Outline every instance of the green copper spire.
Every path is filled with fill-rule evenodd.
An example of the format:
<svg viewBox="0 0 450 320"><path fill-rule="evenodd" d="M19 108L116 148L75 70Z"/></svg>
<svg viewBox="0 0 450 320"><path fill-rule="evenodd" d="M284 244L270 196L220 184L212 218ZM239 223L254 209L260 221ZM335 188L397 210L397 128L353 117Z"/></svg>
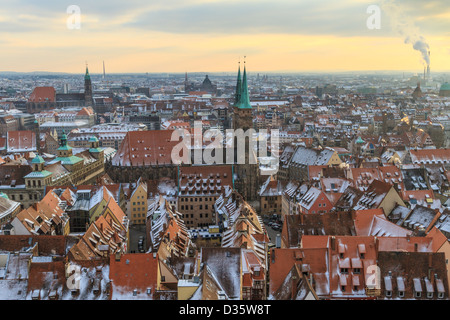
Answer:
<svg viewBox="0 0 450 320"><path fill-rule="evenodd" d="M250 102L248 90L247 79L246 69L245 62L244 63L244 70L242 84L241 92L240 101L238 105L239 108L244 109L252 108Z"/></svg>
<svg viewBox="0 0 450 320"><path fill-rule="evenodd" d="M90 74L89 73L87 63L86 66L85 80L90 80Z"/></svg>
<svg viewBox="0 0 450 320"><path fill-rule="evenodd" d="M239 103L241 98L241 94L242 84L241 77L240 66L240 62L239 65L238 74L236 88L235 101L234 105L237 106L238 106Z"/></svg>

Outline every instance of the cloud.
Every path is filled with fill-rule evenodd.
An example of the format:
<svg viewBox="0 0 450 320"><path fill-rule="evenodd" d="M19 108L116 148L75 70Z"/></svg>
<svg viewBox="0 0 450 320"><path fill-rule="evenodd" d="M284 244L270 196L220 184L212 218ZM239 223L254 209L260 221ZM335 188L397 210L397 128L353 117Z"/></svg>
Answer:
<svg viewBox="0 0 450 320"><path fill-rule="evenodd" d="M10 25L0 30L8 32L46 30L50 32L56 22L62 24L67 16L66 10L68 6L74 4L81 8L83 28L89 28L90 32L113 32L117 30L152 31L176 34L252 34L261 33L308 34L313 35L322 34L341 36L389 36L393 32L384 24L382 30L372 31L366 29L367 7L378 2L370 0L344 0L340 1L322 0L311 1L301 0L279 0L275 1L259 0L156 0L149 1L135 0L112 0L108 1L72 0L19 0L1 5L0 12L14 18L24 14L42 19L31 23L26 23L10 21ZM425 2L420 0L398 0L405 14L417 20L417 25L425 32L430 31L438 34L450 31L450 19L438 19L439 27L434 27L436 22L435 16L444 13L448 5L446 0L434 0Z"/></svg>

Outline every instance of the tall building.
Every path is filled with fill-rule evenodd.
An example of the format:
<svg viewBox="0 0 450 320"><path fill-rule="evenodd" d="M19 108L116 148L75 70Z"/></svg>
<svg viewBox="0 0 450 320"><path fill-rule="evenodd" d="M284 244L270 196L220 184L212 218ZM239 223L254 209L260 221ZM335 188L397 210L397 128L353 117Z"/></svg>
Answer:
<svg viewBox="0 0 450 320"><path fill-rule="evenodd" d="M90 76L88 69L88 68L87 64L86 67L85 81L84 88L85 88L84 95L86 105L93 105L92 84Z"/></svg>
<svg viewBox="0 0 450 320"><path fill-rule="evenodd" d="M259 173L256 155L254 150L250 150L250 139L254 139L251 133L245 143L245 160L244 164L235 164L235 171L236 176L235 187L239 192L248 201L254 201L257 197ZM247 81L246 67L244 66L243 77L241 82L240 66L239 68L236 88L235 101L233 109L233 129L236 130L241 129L245 132L250 129L253 129L253 121L252 108L250 102ZM235 140L234 146L235 150L234 154L237 155L237 144Z"/></svg>

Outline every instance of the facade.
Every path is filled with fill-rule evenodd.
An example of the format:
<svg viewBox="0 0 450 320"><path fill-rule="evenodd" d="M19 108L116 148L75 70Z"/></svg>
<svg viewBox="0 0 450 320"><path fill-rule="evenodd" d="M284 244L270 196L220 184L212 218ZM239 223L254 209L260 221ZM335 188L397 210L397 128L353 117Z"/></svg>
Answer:
<svg viewBox="0 0 450 320"><path fill-rule="evenodd" d="M127 213L128 217L132 225L146 225L146 219L148 207L147 190L147 184L140 179L136 182L136 186L133 191L129 199L128 198Z"/></svg>
<svg viewBox="0 0 450 320"><path fill-rule="evenodd" d="M210 225L216 225L218 222L218 218L215 214L214 205L219 196L224 192L225 187L233 187L233 180L232 171L230 166L194 166L190 167L181 167L178 179L178 211L182 213L187 227L191 228L206 227Z"/></svg>

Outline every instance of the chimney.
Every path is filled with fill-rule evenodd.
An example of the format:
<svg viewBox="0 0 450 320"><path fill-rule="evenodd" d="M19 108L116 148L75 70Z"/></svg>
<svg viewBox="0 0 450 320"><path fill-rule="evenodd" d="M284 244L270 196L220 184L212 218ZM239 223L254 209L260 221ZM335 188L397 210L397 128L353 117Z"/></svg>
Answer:
<svg viewBox="0 0 450 320"><path fill-rule="evenodd" d="M336 240L335 236L331 236L330 239L330 244L331 250L335 251L336 249Z"/></svg>
<svg viewBox="0 0 450 320"><path fill-rule="evenodd" d="M277 234L276 237L276 248L281 248L281 238L280 234Z"/></svg>

